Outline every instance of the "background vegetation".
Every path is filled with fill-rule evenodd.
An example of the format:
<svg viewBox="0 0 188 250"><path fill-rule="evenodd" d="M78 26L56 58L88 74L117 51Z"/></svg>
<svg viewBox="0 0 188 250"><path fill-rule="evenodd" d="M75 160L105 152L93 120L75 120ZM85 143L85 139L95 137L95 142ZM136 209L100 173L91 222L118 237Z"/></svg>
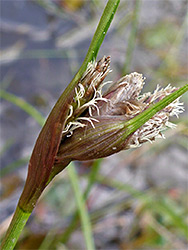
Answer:
<svg viewBox="0 0 188 250"><path fill-rule="evenodd" d="M56 177L44 193L27 225L16 249L84 249L88 235L83 235L83 230L77 211L82 192L86 201L92 225L92 231L97 249L186 249L188 232L187 223L187 141L187 122L185 114L173 121L179 125L176 129L166 132L166 140L160 140L152 144L148 143L138 149L126 151L99 161L91 162L76 163L76 170L71 173L69 168ZM1 1L1 12L2 16L1 29L1 89L4 90L1 103L1 200L1 235L5 231L22 189L26 176L28 159L41 126L55 101L78 69L85 55L106 1L91 0L59 1L36 0L34 1ZM187 1L130 0L121 2L111 27L100 50L98 59L105 55L111 55L112 62L111 67L113 71L109 75L108 80L116 80L124 74L135 71L143 73L147 77L145 91L151 91L159 84L165 87L169 82L174 86L181 86L186 83L188 68L188 50L186 46L187 32ZM182 99L187 107L187 95Z"/></svg>

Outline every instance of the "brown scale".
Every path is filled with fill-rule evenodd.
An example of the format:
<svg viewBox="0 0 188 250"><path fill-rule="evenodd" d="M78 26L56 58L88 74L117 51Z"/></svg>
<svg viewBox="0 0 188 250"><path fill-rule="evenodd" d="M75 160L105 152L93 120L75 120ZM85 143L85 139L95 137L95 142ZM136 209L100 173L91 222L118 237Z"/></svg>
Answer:
<svg viewBox="0 0 188 250"><path fill-rule="evenodd" d="M108 108L107 113L109 115L128 115L133 116L137 114L138 113L142 112L146 105L136 100L130 100L126 101L120 102L114 104L113 106Z"/></svg>
<svg viewBox="0 0 188 250"><path fill-rule="evenodd" d="M110 56L109 56L105 58L104 57L98 62L94 73L93 74L93 75L90 80L88 86L89 86L87 91L86 92L85 96L90 96L93 92L94 91L93 86L97 91L98 86L102 83L109 71L110 60ZM102 72L104 74L96 81L94 86L91 83L91 82L95 77L96 76L100 73Z"/></svg>

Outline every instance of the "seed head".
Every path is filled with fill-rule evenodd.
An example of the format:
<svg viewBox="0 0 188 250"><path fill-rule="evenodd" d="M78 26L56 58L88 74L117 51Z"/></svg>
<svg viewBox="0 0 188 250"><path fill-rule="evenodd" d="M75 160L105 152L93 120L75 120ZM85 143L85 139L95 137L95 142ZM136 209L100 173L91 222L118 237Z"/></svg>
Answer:
<svg viewBox="0 0 188 250"><path fill-rule="evenodd" d="M147 141L152 142L157 138L164 138L163 131L168 127L173 128L176 126L169 121L169 117L175 115L177 116L184 111L183 103L179 103L179 98L174 101L156 114L143 125L131 134L128 133L127 122L150 107L152 105L158 102L178 89L169 84L165 89L158 86L154 92L141 94L144 84L144 77L140 74L135 72L125 76L116 82L108 89L106 93L102 94L102 86L104 86L103 80L110 71L110 57L103 57L98 63L90 63L86 71L75 90L75 96L73 105L71 106L67 124L63 132L65 135L63 138L56 160L56 164L60 164L63 160L87 160L99 158L111 155L121 150L138 147Z"/></svg>

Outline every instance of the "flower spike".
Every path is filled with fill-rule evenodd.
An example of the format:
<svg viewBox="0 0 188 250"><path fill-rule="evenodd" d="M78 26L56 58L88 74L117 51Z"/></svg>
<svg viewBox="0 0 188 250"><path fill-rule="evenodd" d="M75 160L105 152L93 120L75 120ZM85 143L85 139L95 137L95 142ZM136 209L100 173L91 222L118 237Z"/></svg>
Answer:
<svg viewBox="0 0 188 250"><path fill-rule="evenodd" d="M76 118L83 126L71 127L70 125L70 130L75 130L71 137L63 139L56 158L55 165L58 165L65 160L87 160L105 157L125 149L140 147L143 143L148 142L152 143L157 138L165 138L163 132L167 128L173 128L177 126L170 122L169 123L169 118L174 115L177 116L184 111L183 103L179 103L179 98L174 98L172 102L162 108L139 126L134 129L131 122L135 118L158 104L163 99L177 91L177 87L173 87L169 84L166 88L162 88L158 85L153 93L148 92L148 93L141 94L145 81L144 83L145 78L140 74L135 72L123 77L112 85L106 93L102 95L100 85L102 85L103 78L109 71L109 57L104 57L97 63L89 64L87 70L82 79L82 85L88 88L84 90L86 93L93 88L93 97L87 102L79 107L79 109L84 108L81 117ZM90 86L84 81L92 78L90 82ZM93 86L94 82L101 82L93 87ZM102 74L101 74L99 69L97 69L100 65Z"/></svg>

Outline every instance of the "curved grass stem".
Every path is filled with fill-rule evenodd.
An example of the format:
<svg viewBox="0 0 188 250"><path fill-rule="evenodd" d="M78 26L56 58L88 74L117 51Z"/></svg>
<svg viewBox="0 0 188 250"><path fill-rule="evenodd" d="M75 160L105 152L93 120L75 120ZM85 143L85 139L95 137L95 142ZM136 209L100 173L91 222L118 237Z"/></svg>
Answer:
<svg viewBox="0 0 188 250"><path fill-rule="evenodd" d="M24 211L17 206L17 208L16 209L10 225L7 232L6 236L3 241L2 244L2 250L4 249L9 250L9 249L13 249L24 227L27 221L30 216L31 213L24 212Z"/></svg>

